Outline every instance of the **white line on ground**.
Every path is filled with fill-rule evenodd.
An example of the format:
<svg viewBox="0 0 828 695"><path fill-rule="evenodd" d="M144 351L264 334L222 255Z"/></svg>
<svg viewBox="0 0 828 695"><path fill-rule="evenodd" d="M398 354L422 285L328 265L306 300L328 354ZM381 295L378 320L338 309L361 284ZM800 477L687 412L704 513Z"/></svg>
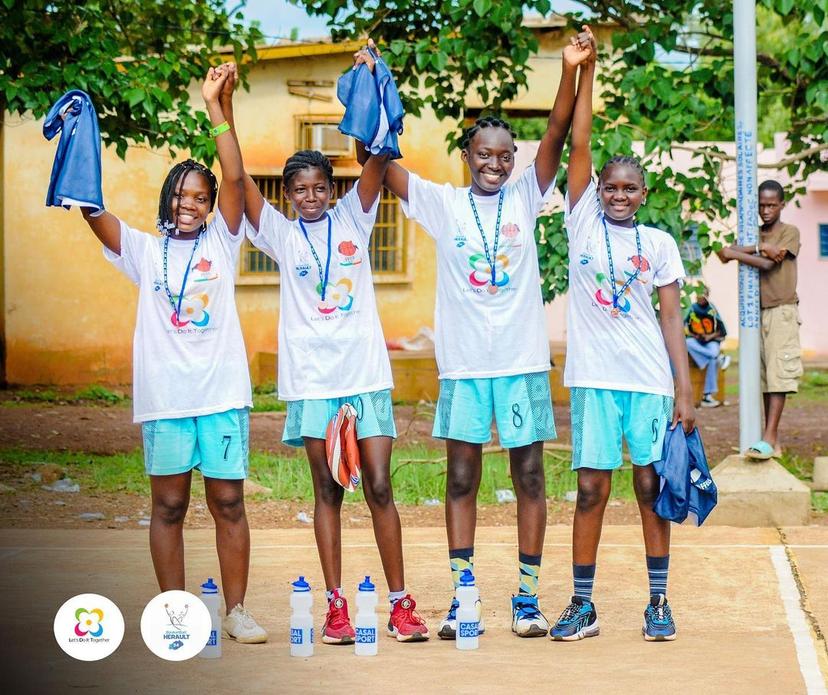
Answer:
<svg viewBox="0 0 828 695"><path fill-rule="evenodd" d="M808 695L828 695L828 691L819 666L816 650L810 629L800 603L800 594L783 545L776 545L769 548L771 559L777 574L782 602L785 608L789 628L793 636L801 673L805 682Z"/></svg>

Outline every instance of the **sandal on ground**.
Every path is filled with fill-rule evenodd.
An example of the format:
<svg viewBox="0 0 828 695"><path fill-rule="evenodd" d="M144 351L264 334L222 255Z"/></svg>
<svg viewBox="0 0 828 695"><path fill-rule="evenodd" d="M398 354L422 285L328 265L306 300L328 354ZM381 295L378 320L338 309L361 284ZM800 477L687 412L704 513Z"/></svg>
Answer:
<svg viewBox="0 0 828 695"><path fill-rule="evenodd" d="M773 446L764 440L761 440L756 443L745 450L743 455L749 458L759 460L766 460L774 457L775 453Z"/></svg>

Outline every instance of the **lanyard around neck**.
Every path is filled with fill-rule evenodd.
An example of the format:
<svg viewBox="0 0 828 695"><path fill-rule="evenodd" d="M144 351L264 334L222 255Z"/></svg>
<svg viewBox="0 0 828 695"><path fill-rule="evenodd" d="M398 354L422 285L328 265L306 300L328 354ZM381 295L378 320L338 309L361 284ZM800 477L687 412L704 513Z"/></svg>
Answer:
<svg viewBox="0 0 828 695"><path fill-rule="evenodd" d="M613 309L618 310L618 301L638 276L641 270L641 250L640 233L637 223L633 222L636 236L636 250L639 261L636 265L636 270L626 281L622 286L620 291L616 291L616 285L614 267L609 232L604 214L601 218L604 230L609 266L609 271L612 296L612 303Z"/></svg>
<svg viewBox="0 0 828 695"><path fill-rule="evenodd" d="M322 301L325 301L326 289L328 284L330 263L331 259L332 231L332 220L330 215L326 214L328 224L327 233L327 256L324 271L324 275L321 262L317 253L309 237L307 230L301 217L298 219L299 225L308 244L317 265L321 285L320 292Z"/></svg>
<svg viewBox="0 0 828 695"><path fill-rule="evenodd" d="M195 240L190 257L184 272L181 289L178 296L178 303L175 302L168 283L168 257L169 235L164 236L163 259L163 273L164 287L170 303L175 313L175 319L180 322L180 312L189 272L193 261L195 252L198 246L204 230L203 227L199 232Z"/></svg>
<svg viewBox="0 0 828 695"><path fill-rule="evenodd" d="M486 260L489 265L491 272L491 286L496 288L496 263L500 232L502 209L504 198L504 192L502 188L499 193L497 214L493 246L491 253L490 252L487 239L480 219L471 188L469 188L468 195L470 204L475 218L476 224L482 239Z"/></svg>

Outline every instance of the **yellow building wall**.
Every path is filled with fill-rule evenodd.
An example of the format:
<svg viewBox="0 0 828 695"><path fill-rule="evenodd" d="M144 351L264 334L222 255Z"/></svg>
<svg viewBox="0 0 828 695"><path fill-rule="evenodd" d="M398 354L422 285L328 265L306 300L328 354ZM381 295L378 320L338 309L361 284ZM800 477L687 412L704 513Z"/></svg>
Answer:
<svg viewBox="0 0 828 695"><path fill-rule="evenodd" d="M56 145L41 136L42 121L6 115L3 137L3 244L5 280L6 377L10 384L35 384L127 383L131 381L131 350L137 300L136 288L103 258L100 244L77 212L43 206ZM331 115L343 113L332 88L319 90L335 98L330 103L289 94L287 80L335 80L351 63L350 52L262 61L249 73L250 91L239 90L235 99L236 121L246 168L253 175L277 175L296 148L295 117L303 115ZM160 186L173 161L166 153L133 147L122 162L110 148L103 153L103 185L106 208L134 227L153 232ZM418 227L410 223L409 282L377 283L376 292L380 316L387 339L413 335L422 325L432 326L436 278L434 242ZM431 111L419 118L407 117L400 145L405 156L401 163L425 178L462 185L465 172L458 151L448 154L444 138L451 124L438 122ZM235 294L250 359L258 352L275 352L280 289L276 283L250 284L242 278ZM521 95L512 107L549 110L559 82L562 33L541 34L542 55L533 62L529 93ZM337 175L357 175L360 167L354 162L335 162Z"/></svg>

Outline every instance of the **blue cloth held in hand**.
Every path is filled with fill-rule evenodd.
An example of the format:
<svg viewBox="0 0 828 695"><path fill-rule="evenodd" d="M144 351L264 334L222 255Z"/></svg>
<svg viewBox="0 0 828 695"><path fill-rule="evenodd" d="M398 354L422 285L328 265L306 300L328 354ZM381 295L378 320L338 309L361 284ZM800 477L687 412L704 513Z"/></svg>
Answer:
<svg viewBox="0 0 828 695"><path fill-rule="evenodd" d="M89 96L81 90L70 90L58 99L51 108L43 125L43 135L50 141L57 133L61 133L53 165L45 206L62 206L68 209L73 205L99 209L103 209L101 182L101 143L97 116Z"/></svg>
<svg viewBox="0 0 828 695"><path fill-rule="evenodd" d="M702 441L697 427L686 435L680 423L673 429L668 429L665 435L661 461L653 463L656 473L661 477L661 491L652 508L661 518L682 524L689 517L699 527L705 520L717 503L717 489L710 472Z"/></svg>
<svg viewBox="0 0 828 695"><path fill-rule="evenodd" d="M339 130L365 144L368 150L375 155L387 155L393 160L401 157L398 141L398 137L403 131L402 123L404 112L394 79L387 65L380 57L373 54L376 62L373 72L364 64L360 64L356 69L351 69L339 78L337 85L337 97L346 109L339 126Z"/></svg>

